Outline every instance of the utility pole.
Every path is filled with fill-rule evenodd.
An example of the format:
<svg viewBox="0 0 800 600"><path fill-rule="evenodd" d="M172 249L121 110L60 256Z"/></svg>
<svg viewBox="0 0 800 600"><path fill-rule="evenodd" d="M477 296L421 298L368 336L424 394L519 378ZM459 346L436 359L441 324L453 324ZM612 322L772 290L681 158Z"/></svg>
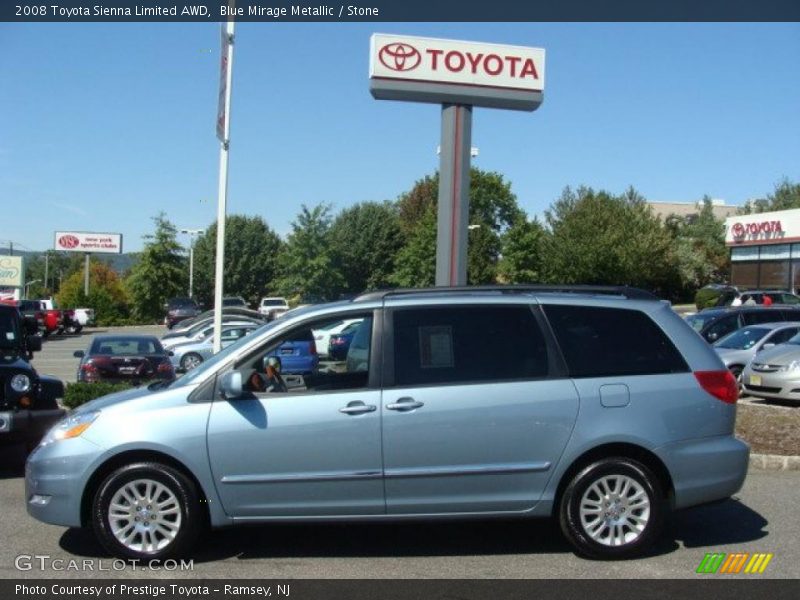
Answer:
<svg viewBox="0 0 800 600"><path fill-rule="evenodd" d="M189 298L193 298L193 257L195 240L195 236L201 234L205 230L199 229L191 229L185 228L179 230L181 234L186 234L190 236L190 252L189 275L189 287L188 292Z"/></svg>

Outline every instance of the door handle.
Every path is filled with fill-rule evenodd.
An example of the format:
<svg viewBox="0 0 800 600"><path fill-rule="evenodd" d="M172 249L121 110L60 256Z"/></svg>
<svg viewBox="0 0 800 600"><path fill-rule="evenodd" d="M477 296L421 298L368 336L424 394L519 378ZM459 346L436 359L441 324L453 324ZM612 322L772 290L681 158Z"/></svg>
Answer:
<svg viewBox="0 0 800 600"><path fill-rule="evenodd" d="M350 403L346 406L339 409L339 412L350 415L357 415L376 411L376 405L366 405L362 402L357 401Z"/></svg>
<svg viewBox="0 0 800 600"><path fill-rule="evenodd" d="M404 411L409 411L424 406L424 402L415 400L409 397L400 398L397 402L386 405L387 410Z"/></svg>

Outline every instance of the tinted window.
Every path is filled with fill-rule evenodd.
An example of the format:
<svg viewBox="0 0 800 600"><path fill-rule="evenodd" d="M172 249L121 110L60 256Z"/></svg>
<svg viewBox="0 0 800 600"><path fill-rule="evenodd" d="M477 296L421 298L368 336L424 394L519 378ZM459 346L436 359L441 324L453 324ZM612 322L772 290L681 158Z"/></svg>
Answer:
<svg viewBox="0 0 800 600"><path fill-rule="evenodd" d="M394 358L396 383L401 386L510 380L545 377L548 372L548 360L546 344L530 307L524 306L473 306L399 310L394 313Z"/></svg>
<svg viewBox="0 0 800 600"><path fill-rule="evenodd" d="M710 325L703 335L708 341L714 341L739 328L738 314L732 314L721 318Z"/></svg>
<svg viewBox="0 0 800 600"><path fill-rule="evenodd" d="M744 311L743 316L745 324L751 324L775 322L779 322L785 320L781 311L769 309L756 311Z"/></svg>
<svg viewBox="0 0 800 600"><path fill-rule="evenodd" d="M104 338L94 339L90 353L91 355L114 355L129 356L147 354L163 354L164 350L158 341L154 338Z"/></svg>
<svg viewBox="0 0 800 600"><path fill-rule="evenodd" d="M685 372L689 368L672 343L658 326L645 314L637 310L591 307L549 305L543 307L557 338L572 377L594 377Z"/></svg>
<svg viewBox="0 0 800 600"><path fill-rule="evenodd" d="M798 328L794 327L784 329L780 330L767 339L765 343L782 344L786 342L793 337L798 333Z"/></svg>

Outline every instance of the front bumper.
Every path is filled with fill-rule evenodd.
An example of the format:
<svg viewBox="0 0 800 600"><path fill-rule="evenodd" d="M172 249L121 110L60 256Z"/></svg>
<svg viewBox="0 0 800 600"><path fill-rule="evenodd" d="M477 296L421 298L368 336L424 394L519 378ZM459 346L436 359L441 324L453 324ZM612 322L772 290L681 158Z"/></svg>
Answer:
<svg viewBox="0 0 800 600"><path fill-rule="evenodd" d="M86 478L91 466L98 458L102 451L98 446L82 438L78 437L37 447L28 458L25 471L25 500L28 513L35 518L46 523L70 527L81 527L81 500Z"/></svg>
<svg viewBox="0 0 800 600"><path fill-rule="evenodd" d="M800 375L793 372L789 377L787 373L775 372L754 372L749 369L742 376L742 381L745 392L750 395L761 398L789 400L800 402ZM757 378L753 381L751 377Z"/></svg>
<svg viewBox="0 0 800 600"><path fill-rule="evenodd" d="M51 427L66 415L66 411L62 409L55 409L51 410L22 410L7 412L0 411L0 444L37 443Z"/></svg>
<svg viewBox="0 0 800 600"><path fill-rule="evenodd" d="M667 468L672 478L674 490L674 508L679 509L726 499L740 490L743 484L748 470L750 449L748 445L731 435L682 441L659 447L655 451Z"/></svg>

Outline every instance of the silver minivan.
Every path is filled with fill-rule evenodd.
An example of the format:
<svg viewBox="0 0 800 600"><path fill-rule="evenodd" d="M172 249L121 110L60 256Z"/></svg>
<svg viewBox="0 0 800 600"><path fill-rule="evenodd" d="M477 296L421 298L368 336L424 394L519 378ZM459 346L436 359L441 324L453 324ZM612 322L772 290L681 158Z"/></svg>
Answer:
<svg viewBox="0 0 800 600"><path fill-rule="evenodd" d="M640 553L658 537L665 512L727 498L741 488L747 471L749 447L734 437L737 383L713 350L667 304L640 290L524 286L373 292L349 301L303 308L244 337L172 384L120 392L83 405L52 429L26 462L27 511L41 521L71 527L90 527L113 556L155 560L186 553L204 527L300 521L365 521L490 517L555 517L580 555L618 559ZM277 348L288 342L313 340L313 331L343 319L362 319L345 365L324 363L309 375L283 375Z"/></svg>

